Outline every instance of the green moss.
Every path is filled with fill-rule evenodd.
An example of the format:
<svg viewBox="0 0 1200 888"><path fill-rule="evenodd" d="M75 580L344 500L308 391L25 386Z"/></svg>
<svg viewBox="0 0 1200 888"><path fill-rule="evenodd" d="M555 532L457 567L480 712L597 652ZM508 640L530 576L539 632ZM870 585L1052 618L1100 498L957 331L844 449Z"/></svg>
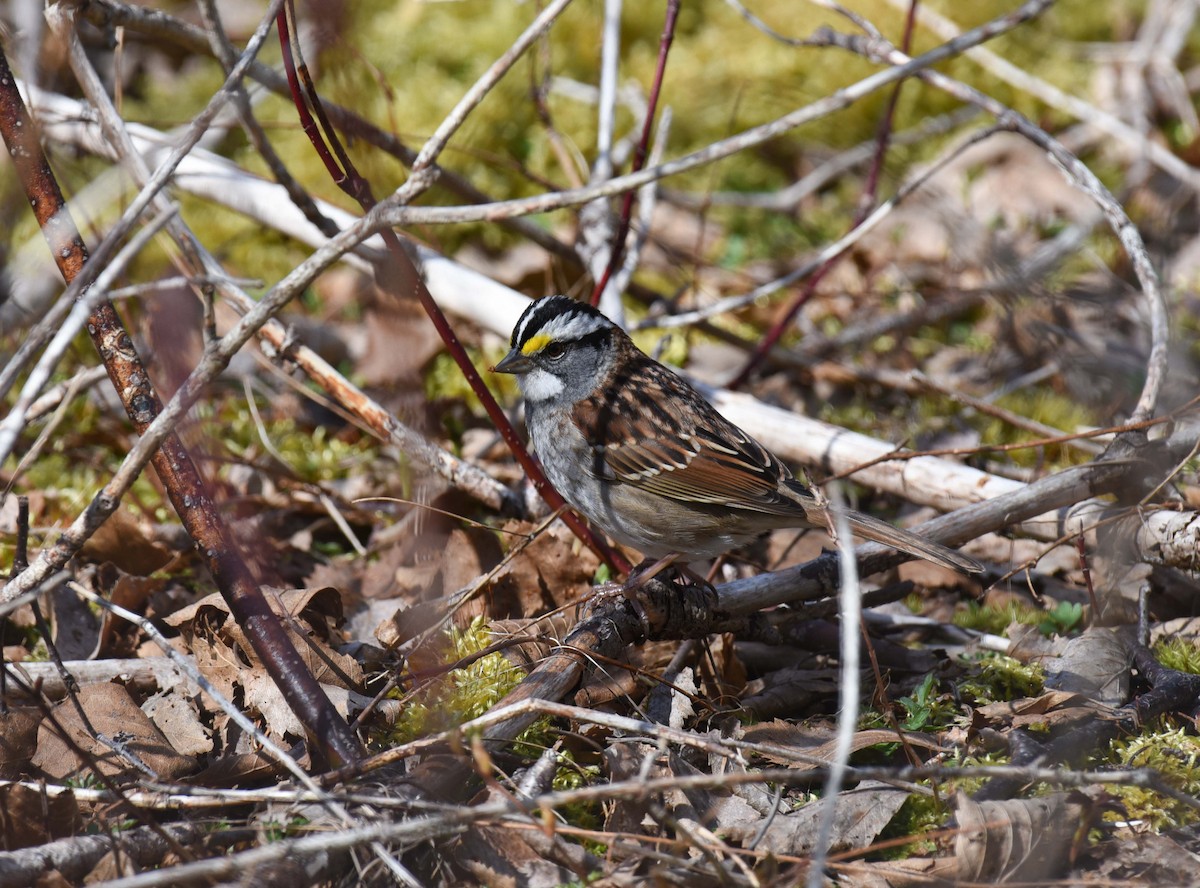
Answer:
<svg viewBox="0 0 1200 888"><path fill-rule="evenodd" d="M1200 674L1200 645L1191 639L1179 637L1161 639L1153 647L1153 653L1156 660L1165 667L1193 674Z"/></svg>
<svg viewBox="0 0 1200 888"><path fill-rule="evenodd" d="M1182 792L1194 796L1200 794L1200 739L1182 727L1167 726L1158 730L1147 731L1138 736L1113 741L1110 748L1110 763L1129 768L1151 768L1159 772L1167 782ZM1121 814L1105 814L1106 818L1143 821L1156 832L1197 822L1200 816L1193 806L1145 788L1127 785L1116 785L1109 789L1122 803L1124 810Z"/></svg>
<svg viewBox="0 0 1200 888"><path fill-rule="evenodd" d="M979 705L1025 697L1032 697L1041 693L1044 685L1044 672L1039 664L1023 663L1013 658L993 653L986 653L968 662L968 675L957 684L959 693Z"/></svg>
<svg viewBox="0 0 1200 888"><path fill-rule="evenodd" d="M326 426L304 429L289 417L263 421L265 437L293 473L301 480L312 483L327 482L368 471L379 455L377 441L366 436L349 442L332 434ZM235 402L226 402L214 422L222 433L222 442L232 455L247 462L260 461L266 454L263 437L250 414Z"/></svg>
<svg viewBox="0 0 1200 888"><path fill-rule="evenodd" d="M1095 424L1096 417L1076 399L1042 388L1009 393L996 401L998 406L1034 421L1069 432ZM1087 455L1068 447L1056 445L1045 448L1010 451L1007 456L1018 464L1029 466L1048 463L1052 466L1074 465L1086 459ZM981 437L984 444L1011 444L1043 437L1014 427L997 419L981 419Z"/></svg>
<svg viewBox="0 0 1200 888"><path fill-rule="evenodd" d="M890 860L901 860L916 856L929 856L939 849L935 840L920 838L925 834L938 830L945 826L951 814L950 807L937 797L919 792L912 792L877 839L877 844L912 837L912 841L890 847L877 855L872 855L873 859Z"/></svg>
<svg viewBox="0 0 1200 888"><path fill-rule="evenodd" d="M1011 623L1016 622L1034 625L1043 619L1044 614L1041 609L1009 599L998 605L969 601L955 611L952 619L954 624L961 627L991 634L1002 635Z"/></svg>
<svg viewBox="0 0 1200 888"><path fill-rule="evenodd" d="M109 468L116 465L118 457L101 442L86 444L77 441L75 446L62 446L62 441L52 443L52 452L45 453L29 467L22 477L20 489L39 491L45 498L45 510L38 522L45 525L72 521L111 477ZM135 508L155 522L172 521L173 509L144 471L135 481L124 499L124 508Z"/></svg>
<svg viewBox="0 0 1200 888"><path fill-rule="evenodd" d="M913 840L872 855L870 859L895 860L932 854L939 849L936 840L921 837L945 827L953 812L947 802L960 790L969 795L979 790L987 781L986 776L937 780L936 793L912 792L881 834L877 842L901 839ZM966 755L955 753L944 762L948 767L985 769L991 766L1010 764L1008 757L1000 754ZM932 787L933 783L927 780L919 782L921 787Z"/></svg>
<svg viewBox="0 0 1200 888"><path fill-rule="evenodd" d="M390 742L400 743L449 729L484 714L518 684L525 674L498 652L489 654L463 667L437 677L417 690L406 703L401 717L390 733ZM456 662L486 649L494 640L484 619L478 616L465 629L449 628L446 632L447 647L445 654L446 662Z"/></svg>
<svg viewBox="0 0 1200 888"><path fill-rule="evenodd" d="M1007 600L998 605L968 602L956 611L953 617L954 624L966 628L1003 636L1013 622L1037 626L1042 633L1048 636L1068 634L1080 628L1083 614L1082 605L1072 602L1059 602L1049 609L1041 608L1011 600Z"/></svg>
<svg viewBox="0 0 1200 888"><path fill-rule="evenodd" d="M465 404L472 415L482 417L486 415L484 408L455 361L448 353L442 352L435 357L426 370L424 381L426 398L432 403L453 401ZM475 367L479 370L489 388L500 403L515 403L519 396L519 390L515 378L508 374L488 372L486 368L494 366L504 355L504 351L499 349L485 353L473 348L468 348L467 353Z"/></svg>

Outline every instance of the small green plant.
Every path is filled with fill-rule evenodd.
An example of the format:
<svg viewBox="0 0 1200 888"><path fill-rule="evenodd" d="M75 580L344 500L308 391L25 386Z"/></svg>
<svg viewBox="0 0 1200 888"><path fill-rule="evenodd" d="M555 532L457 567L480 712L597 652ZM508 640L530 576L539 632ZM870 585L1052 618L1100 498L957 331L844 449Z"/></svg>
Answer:
<svg viewBox="0 0 1200 888"><path fill-rule="evenodd" d="M1082 605L1072 602L1060 602L1050 611L1016 601L1008 600L998 604L980 604L976 602L967 602L965 607L955 612L952 622L960 627L993 634L1003 635L1013 622L1036 626L1045 635L1064 635L1079 628L1083 614Z"/></svg>
<svg viewBox="0 0 1200 888"><path fill-rule="evenodd" d="M309 819L302 816L294 816L285 823L277 821L268 821L262 824L266 840L270 842L275 842L294 836L310 823Z"/></svg>
<svg viewBox="0 0 1200 888"><path fill-rule="evenodd" d="M900 726L907 731L921 731L931 727L942 727L952 722L958 715L957 709L947 695L938 693L938 683L936 675L931 672L925 676L909 696L900 697L896 702L904 709L905 717Z"/></svg>
<svg viewBox="0 0 1200 888"><path fill-rule="evenodd" d="M1078 628L1081 622L1083 613L1082 604L1064 601L1059 603L1053 610L1045 612L1045 616L1038 624L1039 631L1048 636L1056 635L1066 635Z"/></svg>
<svg viewBox="0 0 1200 888"><path fill-rule="evenodd" d="M597 871L591 871L583 880L577 879L567 883L563 883L556 888L585 888L603 877L604 873Z"/></svg>

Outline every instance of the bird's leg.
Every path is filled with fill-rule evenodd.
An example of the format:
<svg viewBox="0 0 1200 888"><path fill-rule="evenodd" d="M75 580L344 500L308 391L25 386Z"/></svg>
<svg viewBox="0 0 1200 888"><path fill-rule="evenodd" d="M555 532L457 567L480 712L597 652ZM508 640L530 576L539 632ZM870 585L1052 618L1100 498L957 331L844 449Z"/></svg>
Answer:
<svg viewBox="0 0 1200 888"><path fill-rule="evenodd" d="M680 557L678 553L671 553L656 560L648 558L644 560L632 570L623 588L626 593L636 592L647 582L672 565Z"/></svg>
<svg viewBox="0 0 1200 888"><path fill-rule="evenodd" d="M610 583L596 590L589 601L589 607L593 610L597 607L615 600L623 600L632 605L644 627L649 626L645 608L640 598L644 595L644 587L661 572L672 566L679 556L676 552L658 559L646 558L633 568L625 582L620 584Z"/></svg>

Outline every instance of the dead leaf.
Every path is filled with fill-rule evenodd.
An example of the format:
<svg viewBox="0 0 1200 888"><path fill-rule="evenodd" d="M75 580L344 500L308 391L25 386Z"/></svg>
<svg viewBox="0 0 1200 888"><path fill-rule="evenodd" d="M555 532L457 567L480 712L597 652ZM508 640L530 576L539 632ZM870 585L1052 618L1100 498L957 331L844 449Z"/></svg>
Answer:
<svg viewBox="0 0 1200 888"><path fill-rule="evenodd" d="M193 758L181 755L171 747L165 736L139 707L124 687L113 683L93 683L82 685L77 696L79 706L96 732L123 746L162 781L174 780L194 771L198 765ZM31 763L48 776L59 779L74 777L92 770L59 735L55 723L93 760L94 766L110 776L140 776L142 771L107 745L94 738L83 722L74 703L68 699L57 704L51 712L54 722L44 718L39 728L37 748Z"/></svg>
<svg viewBox="0 0 1200 888"><path fill-rule="evenodd" d="M72 836L78 828L78 806L73 793L69 790L51 795L20 784L0 785L0 839L6 852L44 844L50 840ZM0 883L4 879L0 873Z"/></svg>
<svg viewBox="0 0 1200 888"><path fill-rule="evenodd" d="M1103 627L1089 627L1080 636L1072 638L1067 642L1061 656L1045 661L1044 666L1046 674L1045 684L1047 688L1073 692L1106 706L1121 706L1128 700L1132 651L1126 633L1121 630Z"/></svg>
<svg viewBox="0 0 1200 888"><path fill-rule="evenodd" d="M170 562L174 555L172 551L155 540L147 520L127 507L117 509L85 543L79 556L89 561L112 563L126 573L146 578Z"/></svg>
<svg viewBox="0 0 1200 888"><path fill-rule="evenodd" d="M555 522L535 539L501 569L483 591L493 603L489 610L494 618L530 617L584 600L592 593L592 582L599 564L599 558L584 546L559 522ZM505 525L505 530L523 534L531 532L535 525L522 522L510 522ZM507 611L502 604L511 602Z"/></svg>
<svg viewBox="0 0 1200 888"><path fill-rule="evenodd" d="M454 862L465 869L479 884L495 888L551 888L572 884L582 884L581 875L556 864L529 843L527 832L500 825L479 824L469 828L456 844L452 852Z"/></svg>
<svg viewBox="0 0 1200 888"><path fill-rule="evenodd" d="M100 629L100 621L87 602L64 585L59 587L49 596L50 610L48 617L50 621L55 645L61 658L65 660L81 660L90 659L97 649Z"/></svg>
<svg viewBox="0 0 1200 888"><path fill-rule="evenodd" d="M1088 856L1097 862L1095 873L1097 880L1106 879L1108 884L1155 885L1170 886L1178 883L1182 874L1200 872L1200 853L1197 853L1195 830L1188 830L1177 836L1148 833L1138 834L1136 841L1108 841L1089 849Z"/></svg>
<svg viewBox="0 0 1200 888"><path fill-rule="evenodd" d="M837 864L836 871L839 876L839 883L851 888L936 888L953 883L957 870L955 862L952 858L911 858L902 861L866 862L854 861Z"/></svg>
<svg viewBox="0 0 1200 888"><path fill-rule="evenodd" d="M958 878L964 881L990 883L1019 882L1044 884L1065 872L1070 858L1070 850L1084 813L1084 805L1072 794L1058 793L1037 798L976 802L960 792L956 802L956 818L959 829L955 842L955 854L959 865Z"/></svg>
<svg viewBox="0 0 1200 888"><path fill-rule="evenodd" d="M988 727L1026 728L1031 727L1050 728L1092 720L1109 711L1108 707L1098 706L1081 695L1065 691L1050 691L1033 698L1021 698L1011 701L1001 701L976 708L972 714L971 731L976 732Z"/></svg>
<svg viewBox="0 0 1200 888"><path fill-rule="evenodd" d="M98 584L102 586L104 596L113 603L136 613L144 612L148 600L166 588L171 581L159 576L145 577L127 573L111 562L101 566L98 572ZM134 652L141 633L136 625L116 616L108 611L104 611L95 650L91 653L90 658L122 658L131 656Z"/></svg>
<svg viewBox="0 0 1200 888"><path fill-rule="evenodd" d="M741 704L744 709L759 718L799 716L813 700L824 694L837 693L837 672L833 669L822 669L784 668L768 674L756 681L749 682Z"/></svg>
<svg viewBox="0 0 1200 888"><path fill-rule="evenodd" d="M168 623L177 627L189 642L198 666L205 676L223 696L232 700L240 689L245 709L262 715L267 729L278 735L303 736L304 730L273 681L262 667L244 632L231 617L227 605L219 595L214 594L165 618ZM277 590L267 590L267 598L274 612L292 616L283 620L285 629L311 672L323 686L354 691L362 689L363 669L353 657L335 651L330 644L341 622L340 596L333 588ZM340 699L348 705L352 698L343 694Z"/></svg>
<svg viewBox="0 0 1200 888"><path fill-rule="evenodd" d="M867 847L877 838L909 796L909 791L877 782L865 782L853 789L844 791L836 797L833 829L829 849L833 853ZM794 813L762 818L729 832L730 839L745 842L756 836L764 825L769 822L757 848L783 855L807 855L814 849L827 799L810 803Z"/></svg>
<svg viewBox="0 0 1200 888"><path fill-rule="evenodd" d="M196 703L177 690L153 695L142 704L142 710L163 733L175 750L183 755L198 757L212 752L214 747L212 732L201 721Z"/></svg>
<svg viewBox="0 0 1200 888"><path fill-rule="evenodd" d="M743 739L748 742L777 747L781 750L776 754L760 751L754 753L773 763L799 770L810 770L831 762L836 754L837 740L833 727L815 730L778 720L746 727ZM897 732L890 729L871 729L856 732L851 743L851 752L857 752L880 744L900 742L901 736L910 746L940 753L945 749L930 735L914 732ZM788 756L784 750L795 750L796 756Z"/></svg>
<svg viewBox="0 0 1200 888"><path fill-rule="evenodd" d="M36 748L37 729L42 717L41 711L35 707L11 707L0 713L0 779L15 779L21 774L33 755Z"/></svg>
<svg viewBox="0 0 1200 888"><path fill-rule="evenodd" d="M655 722L680 730L695 714L692 698L698 693L693 671L689 668L683 668L670 685L664 684L656 685L651 691L643 707L648 718Z"/></svg>

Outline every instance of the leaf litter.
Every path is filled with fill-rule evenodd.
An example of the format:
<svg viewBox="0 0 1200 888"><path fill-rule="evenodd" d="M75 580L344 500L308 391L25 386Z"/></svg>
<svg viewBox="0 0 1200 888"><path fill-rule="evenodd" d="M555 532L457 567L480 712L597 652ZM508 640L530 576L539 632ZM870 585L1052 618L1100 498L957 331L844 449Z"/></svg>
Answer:
<svg viewBox="0 0 1200 888"><path fill-rule="evenodd" d="M262 391L263 430L246 420L244 393L214 388L209 420L193 424L223 503L288 635L337 708L376 752L428 744L342 786L361 823L414 819L440 807L483 812L393 848L429 884L793 884L802 877L826 806L835 806L830 875L848 886L1108 879L1163 885L1197 861L1196 808L1183 803L1158 820L1153 803L1171 789L1194 798L1196 697L1179 699L1146 722L1144 742L1096 737L1068 767L1093 773L1066 792L1020 750L1043 751L1123 718L1122 709L1153 690L1129 634L1143 584L1154 591L1150 632L1200 648L1200 632L1190 614L1195 578L1168 568L1130 567L1106 544L1087 552L1095 582L1089 590L1072 549L993 535L976 542L971 554L1012 568L972 613L965 601L978 590L947 572L914 564L901 569L903 608L958 634L911 626L869 629L877 663L864 673L864 717L851 742L854 779L835 799L820 798L823 769L833 758L839 663L835 622L772 611L769 631L743 624L693 640L661 639L630 645L606 660L579 649L585 672L564 698L589 712L543 717L513 744L486 744L486 728L460 734L455 727L490 711L530 671L563 648L605 577L599 559L561 526L491 515L295 390L291 366L261 357L238 370ZM932 188L863 240L799 313L800 347L822 350L804 369L759 380L750 391L764 400L892 440L927 447L1005 443L992 420L899 385L914 369L990 404L1011 384L1010 407L1026 414L1068 400L1106 421L1129 405L1121 382L1142 366L1136 300L1108 269L992 290L993 270L1044 245L1061 226L1087 224L1093 210L1038 151L1014 136L995 139L945 168ZM313 728L300 724L179 535L165 530L161 502L147 486L100 529L71 568L76 579L160 626L221 696L254 719L262 736L247 734L209 694L184 681L161 687L116 668L66 697L31 694L30 670L48 656L29 607L5 615L3 645L10 675L0 716L0 829L6 853L84 837L93 822L114 836L150 824L203 821L243 850L291 841L319 821L262 748L264 736L298 752ZM343 270L317 284L320 310L296 314L301 338L348 366L400 416L511 484L521 476L469 399L439 387L438 342L411 305L393 306L364 278ZM683 210L684 202L655 209L641 289L674 290L682 261L722 297L790 271L801 258L757 257L735 268L738 219ZM45 603L60 652L72 662L162 657L144 633L58 589ZM525 245L472 249L471 265L534 295L567 271ZM814 558L829 541L820 534L780 531L723 569L719 581ZM761 335L776 307L754 302L684 348L693 370L739 334ZM1051 448L1032 455L982 450L972 464L1023 479L1037 476ZM30 484L35 527L61 523L64 482ZM981 798L991 766L1028 767L1010 799ZM79 472L85 445L128 446L127 431L79 426L74 438ZM865 318L910 315L848 351L835 346ZM1104 784L1104 773L1133 779L1151 769L1164 780L1136 798ZM1192 463L1174 478L1172 498L1195 507L1200 489ZM464 325L461 331L484 365L503 337ZM907 518L900 500L856 490L857 506ZM94 880L127 871L96 854L82 868ZM985 630L1010 639L1003 662L976 643ZM295 793L295 801L218 794L232 790ZM417 805L401 788L409 778L426 788ZM344 884L346 864L311 879ZM15 533L8 501L0 509L6 539ZM1184 361L1182 388L1195 381L1194 355ZM1157 184L1145 181L1139 198L1152 207ZM178 863L164 852L142 866Z"/></svg>

